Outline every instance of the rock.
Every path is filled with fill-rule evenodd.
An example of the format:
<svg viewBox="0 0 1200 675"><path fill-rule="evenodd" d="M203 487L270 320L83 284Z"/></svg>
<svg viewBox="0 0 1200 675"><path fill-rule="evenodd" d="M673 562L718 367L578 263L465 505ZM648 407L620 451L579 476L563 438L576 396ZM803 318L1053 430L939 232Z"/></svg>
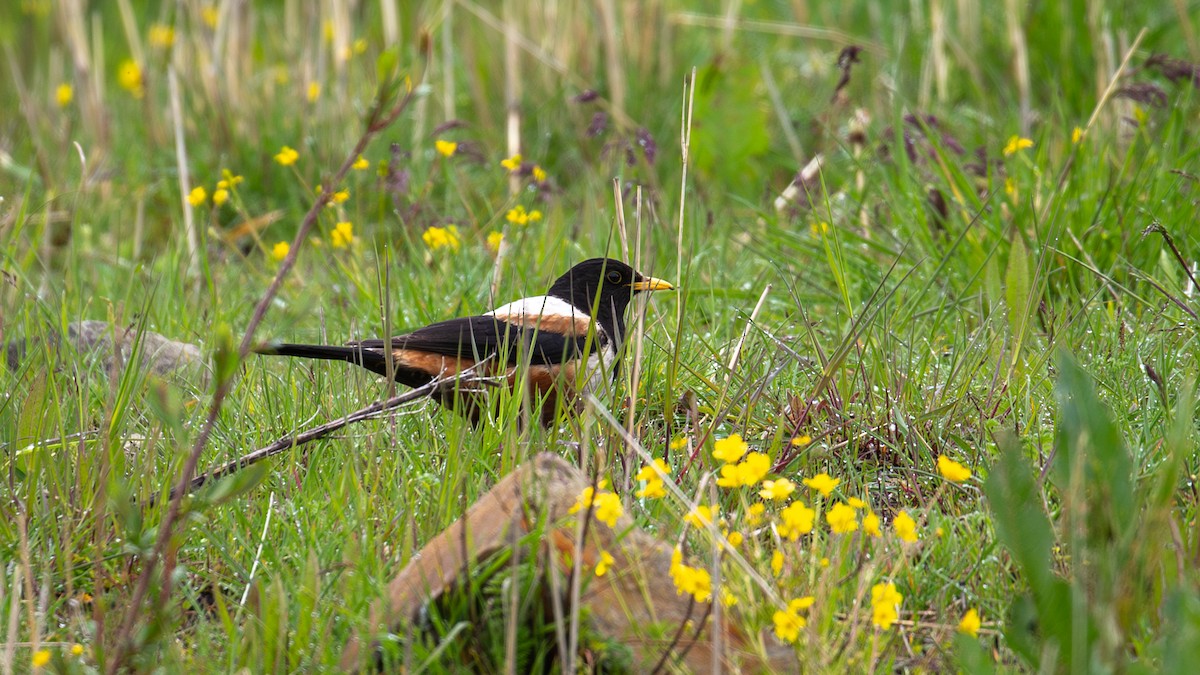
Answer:
<svg viewBox="0 0 1200 675"><path fill-rule="evenodd" d="M141 366L160 376L167 375L185 367L200 366L203 362L203 356L199 347L190 343L174 341L158 333L114 326L104 321L83 321L69 324L65 341L78 355L87 359L95 359L94 363L107 371L122 368L138 348ZM28 353L37 347L33 340L16 340L5 345L6 362L10 369L16 369ZM56 333L49 333L46 340L46 347L56 351L61 348L62 338Z"/></svg>

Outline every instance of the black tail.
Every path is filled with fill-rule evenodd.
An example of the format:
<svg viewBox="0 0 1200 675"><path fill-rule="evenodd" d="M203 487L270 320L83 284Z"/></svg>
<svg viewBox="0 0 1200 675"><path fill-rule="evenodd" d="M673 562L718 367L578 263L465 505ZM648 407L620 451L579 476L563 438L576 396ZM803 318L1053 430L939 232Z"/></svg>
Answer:
<svg viewBox="0 0 1200 675"><path fill-rule="evenodd" d="M255 347L254 351L259 354L270 355L290 356L326 360L338 360L353 363L381 375L387 376L387 366L385 356L377 350L364 349L360 347L315 345L276 343L267 343Z"/></svg>

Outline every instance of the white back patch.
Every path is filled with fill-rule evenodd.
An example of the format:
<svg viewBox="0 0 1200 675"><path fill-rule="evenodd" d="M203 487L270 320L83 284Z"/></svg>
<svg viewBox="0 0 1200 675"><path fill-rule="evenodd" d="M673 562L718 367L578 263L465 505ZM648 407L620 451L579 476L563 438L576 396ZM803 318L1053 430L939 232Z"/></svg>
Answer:
<svg viewBox="0 0 1200 675"><path fill-rule="evenodd" d="M578 310L564 300L551 296L542 295L524 298L508 303L485 314L487 316L510 317L537 317L545 315L568 317L587 317L586 313Z"/></svg>

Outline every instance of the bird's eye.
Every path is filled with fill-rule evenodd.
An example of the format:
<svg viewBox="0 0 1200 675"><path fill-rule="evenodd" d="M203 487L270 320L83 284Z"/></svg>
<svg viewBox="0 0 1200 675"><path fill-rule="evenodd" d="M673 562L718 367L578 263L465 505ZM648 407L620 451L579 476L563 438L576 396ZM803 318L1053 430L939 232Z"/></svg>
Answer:
<svg viewBox="0 0 1200 675"><path fill-rule="evenodd" d="M607 282L614 284L620 283L622 276L620 272L616 271L609 271L606 276Z"/></svg>

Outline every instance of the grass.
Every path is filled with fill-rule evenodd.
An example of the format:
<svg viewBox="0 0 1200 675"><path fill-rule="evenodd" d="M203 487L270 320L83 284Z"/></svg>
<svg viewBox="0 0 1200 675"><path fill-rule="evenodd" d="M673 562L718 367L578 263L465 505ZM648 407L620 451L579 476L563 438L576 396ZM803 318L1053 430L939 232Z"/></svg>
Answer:
<svg viewBox="0 0 1200 675"><path fill-rule="evenodd" d="M78 319L139 327L199 345L215 364L160 378L136 362L110 371L68 351L34 348L18 368L0 371L4 487L0 494L0 670L23 673L45 653L56 670L332 670L348 637L365 630L386 580L500 477L541 450L559 452L607 478L643 529L688 545L689 559L706 566L716 544L681 519L691 504L633 498L640 461L598 411L552 431L519 425L519 400L504 398L493 419L478 427L427 404L345 429L190 499L149 567L169 506L163 497L178 478L222 383L230 385L198 464L207 468L387 396L378 379L344 366L255 357L229 361L279 265L275 244L293 240L321 185L351 153L382 79L414 94L414 103L363 152L369 168L347 172L348 200L321 211L254 337L330 343L389 334L540 292L573 262L607 253L680 287L650 300L617 385L600 401L652 456L667 458L678 486L693 502L718 502L748 564L722 564L738 626L770 637L779 600L815 596L796 648L806 670L1185 670L1197 645L1195 373L1197 331L1195 89L1149 57L1200 58L1194 7L920 2L899 16L874 3L581 3L402 3L394 18L378 3L242 7L235 4L117 2L89 11L28 0L0 28L9 73L0 90L0 229L0 336L40 343ZM425 640L399 632L395 659L413 668L494 670L556 662L554 629L526 599L516 655L510 651L504 590L475 589L438 607ZM773 460L772 478L830 475L842 482L828 499L801 485L794 497L819 510L815 531L793 543L746 522L756 489L717 489L713 443L737 433ZM883 517L882 538L832 533L823 513L855 496ZM890 580L903 596L897 625L872 626L871 587ZM589 635L582 663L634 668L620 647ZM774 206L794 175L819 153L823 170L791 204ZM499 167L513 148L548 175L544 183ZM975 475L960 486L938 477L939 454L968 465ZM902 510L917 519L919 543L902 544L890 526ZM839 51L850 42L865 48L837 93ZM460 245L432 250L423 233L456 224ZM220 207L211 201L224 170L243 177ZM955 631L969 608L984 618L978 638ZM695 68L693 123L685 126L686 76ZM153 583L138 612L126 613L143 574ZM544 216L523 226L505 220L516 205ZM352 222L353 244L334 246L339 222ZM288 168L273 159L285 144L300 154ZM494 231L507 240L500 260L486 242ZM1031 139L1032 147L1005 154L1012 137ZM438 139L459 143L451 158L434 149ZM691 129L686 179L679 139ZM208 194L196 208L184 199L198 185ZM782 575L771 572L774 551L785 552ZM55 101L59 84L72 86L70 102ZM168 64L179 82L175 114Z"/></svg>

